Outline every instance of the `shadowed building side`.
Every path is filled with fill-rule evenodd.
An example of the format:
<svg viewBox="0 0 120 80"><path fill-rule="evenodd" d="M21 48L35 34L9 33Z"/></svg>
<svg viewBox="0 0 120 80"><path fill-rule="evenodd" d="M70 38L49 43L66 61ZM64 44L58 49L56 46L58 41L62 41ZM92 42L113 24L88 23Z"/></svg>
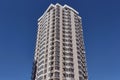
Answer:
<svg viewBox="0 0 120 80"><path fill-rule="evenodd" d="M36 76L37 64L36 66L37 62L38 61L34 61L33 63L32 72L31 80L35 80Z"/></svg>

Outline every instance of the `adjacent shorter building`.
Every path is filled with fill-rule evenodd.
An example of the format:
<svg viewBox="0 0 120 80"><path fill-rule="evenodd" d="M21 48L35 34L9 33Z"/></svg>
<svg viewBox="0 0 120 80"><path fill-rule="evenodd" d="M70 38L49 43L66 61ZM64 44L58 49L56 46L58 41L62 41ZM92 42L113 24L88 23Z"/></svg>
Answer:
<svg viewBox="0 0 120 80"><path fill-rule="evenodd" d="M84 44L83 35L82 24L81 17L80 17L78 12L72 8L66 5L62 6L59 4L54 4L56 5L51 4L45 12L38 20L38 30L37 34L36 47L35 51L33 68L32 75L32 80L88 80L88 76L86 66L86 61Z"/></svg>

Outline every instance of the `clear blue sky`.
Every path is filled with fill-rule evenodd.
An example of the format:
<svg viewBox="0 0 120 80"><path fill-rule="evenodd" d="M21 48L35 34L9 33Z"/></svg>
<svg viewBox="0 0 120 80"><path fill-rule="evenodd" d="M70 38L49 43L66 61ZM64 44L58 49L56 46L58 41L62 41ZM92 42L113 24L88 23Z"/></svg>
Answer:
<svg viewBox="0 0 120 80"><path fill-rule="evenodd" d="M120 80L120 1L118 0L0 0L0 80L30 80L32 68L33 55L34 53L36 36L37 28L37 19L40 17L50 4L50 3L54 3L67 4L77 10L82 18L83 22L84 36L86 49L86 53L88 66L89 80Z"/></svg>

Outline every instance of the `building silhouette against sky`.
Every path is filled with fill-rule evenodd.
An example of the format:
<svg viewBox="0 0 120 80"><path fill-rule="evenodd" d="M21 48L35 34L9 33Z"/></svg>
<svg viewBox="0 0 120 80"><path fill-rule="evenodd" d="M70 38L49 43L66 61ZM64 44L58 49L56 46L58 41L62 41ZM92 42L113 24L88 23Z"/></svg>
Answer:
<svg viewBox="0 0 120 80"><path fill-rule="evenodd" d="M45 12L38 20L38 30L37 34L36 47L35 51L33 68L32 75L32 80L88 80L88 76L86 66L86 61L84 44L83 35L82 24L81 17L80 17L78 12L72 8L66 5L62 6L59 4L54 4L56 5L51 4Z"/></svg>

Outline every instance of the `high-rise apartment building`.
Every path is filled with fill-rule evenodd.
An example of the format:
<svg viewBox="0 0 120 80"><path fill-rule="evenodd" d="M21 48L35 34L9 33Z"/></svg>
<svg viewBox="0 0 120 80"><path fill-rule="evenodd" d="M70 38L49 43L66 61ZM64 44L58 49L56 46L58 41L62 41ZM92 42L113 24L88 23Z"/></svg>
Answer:
<svg viewBox="0 0 120 80"><path fill-rule="evenodd" d="M60 4L56 4L56 5L51 4L45 12L38 20L38 31L37 36L35 53L34 60L32 76L32 80L88 80L87 70L86 67L86 61L84 44L83 35L82 24L81 17L80 17L78 12L72 8L66 5L62 6Z"/></svg>

